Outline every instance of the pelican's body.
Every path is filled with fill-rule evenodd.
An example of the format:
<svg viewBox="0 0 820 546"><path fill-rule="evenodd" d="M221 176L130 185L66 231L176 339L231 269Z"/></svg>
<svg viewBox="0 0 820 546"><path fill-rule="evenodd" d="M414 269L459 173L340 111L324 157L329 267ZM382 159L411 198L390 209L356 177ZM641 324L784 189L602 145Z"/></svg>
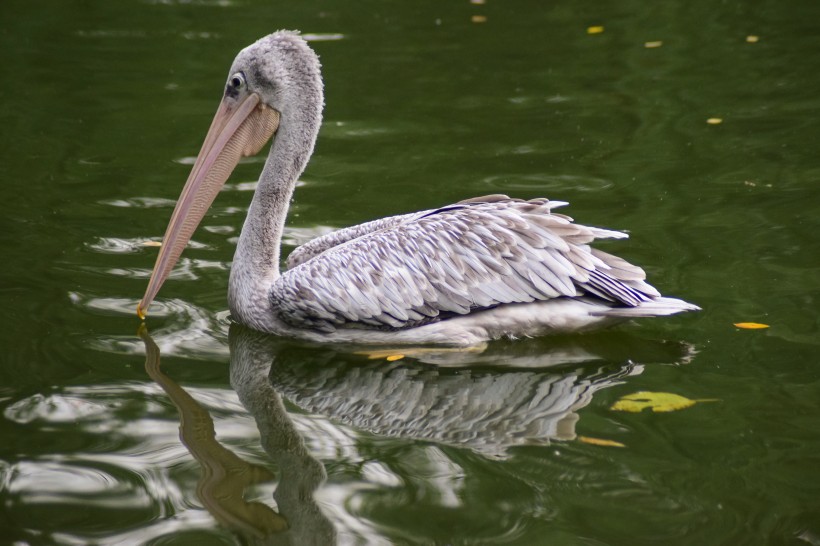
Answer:
<svg viewBox="0 0 820 546"><path fill-rule="evenodd" d="M319 341L392 344L437 344L466 346L497 338L586 330L635 317L658 316L699 309L679 299L665 298L646 282L642 269L589 246L595 238L626 238L624 233L579 225L552 210L567 203L538 199L526 201L495 195L475 198L438 209L386 218L334 232L303 245L290 255L286 272L279 273L281 235L293 189L313 150L321 120L323 89L317 56L296 33L278 32L266 37L240 52L233 64L221 104L169 224L154 272L138 311L143 316L218 191L242 155L256 154L273 135L274 139L237 245L229 283L229 306L234 319L261 331Z"/></svg>

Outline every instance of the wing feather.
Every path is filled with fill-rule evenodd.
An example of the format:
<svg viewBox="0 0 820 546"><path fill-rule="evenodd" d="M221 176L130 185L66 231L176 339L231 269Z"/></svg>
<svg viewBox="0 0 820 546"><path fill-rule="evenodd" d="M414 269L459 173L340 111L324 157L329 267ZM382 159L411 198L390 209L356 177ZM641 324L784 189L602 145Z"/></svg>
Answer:
<svg viewBox="0 0 820 546"><path fill-rule="evenodd" d="M375 220L347 228L341 229L318 237L294 249L288 257L287 262L287 269L291 269L331 248L373 232L389 228L420 217L435 211L429 210L408 214L392 216Z"/></svg>
<svg viewBox="0 0 820 546"><path fill-rule="evenodd" d="M496 195L464 201L440 209L393 217L334 232L302 246L290 256L288 269L274 285L270 296L282 319L296 326L328 330L359 325L394 329L410 327L458 314L509 303L520 303L586 294L599 297L617 306L633 307L653 298L658 292L646 282L643 270L620 258L588 246L597 238L626 238L625 233L575 224L570 217L551 211L567 203L537 199L526 201Z"/></svg>

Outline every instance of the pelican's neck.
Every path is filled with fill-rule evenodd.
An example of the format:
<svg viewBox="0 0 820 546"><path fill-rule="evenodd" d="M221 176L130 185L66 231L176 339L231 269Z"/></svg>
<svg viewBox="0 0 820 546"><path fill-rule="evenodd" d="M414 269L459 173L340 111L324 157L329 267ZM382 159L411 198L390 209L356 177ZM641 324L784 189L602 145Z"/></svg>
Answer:
<svg viewBox="0 0 820 546"><path fill-rule="evenodd" d="M269 298L270 288L280 275L279 266L281 240L288 209L297 180L303 171L312 152L320 125L322 98L320 89L318 100L309 106L298 109L298 116L288 116L283 111L282 119L256 189L238 242L230 275L229 290L229 307L235 320L259 330L272 331L274 318Z"/></svg>

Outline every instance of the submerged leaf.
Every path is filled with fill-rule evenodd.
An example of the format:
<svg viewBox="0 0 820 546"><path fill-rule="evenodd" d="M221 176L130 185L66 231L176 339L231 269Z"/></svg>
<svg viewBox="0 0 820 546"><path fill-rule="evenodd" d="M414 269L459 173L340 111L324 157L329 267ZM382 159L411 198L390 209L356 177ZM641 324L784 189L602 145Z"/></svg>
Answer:
<svg viewBox="0 0 820 546"><path fill-rule="evenodd" d="M649 408L654 412L668 412L688 408L698 402L717 401L714 399L706 399L694 400L672 393L641 391L624 396L614 404L610 409L617 411L640 412L645 409Z"/></svg>
<svg viewBox="0 0 820 546"><path fill-rule="evenodd" d="M380 350L366 351L356 352L356 354L366 356L369 360L373 360L384 359L391 362L394 361L399 360L405 357L405 354L401 353L398 353L394 350L386 349L388 350Z"/></svg>
<svg viewBox="0 0 820 546"><path fill-rule="evenodd" d="M578 440L584 443L600 446L615 447L626 447L626 445L622 443L613 440L594 438L595 437L578 436Z"/></svg>
<svg viewBox="0 0 820 546"><path fill-rule="evenodd" d="M761 323L751 322L740 322L738 323L734 323L735 327L743 329L762 329L769 328L769 325Z"/></svg>
<svg viewBox="0 0 820 546"><path fill-rule="evenodd" d="M591 26L587 28L587 33L590 34L599 34L605 31L603 26Z"/></svg>

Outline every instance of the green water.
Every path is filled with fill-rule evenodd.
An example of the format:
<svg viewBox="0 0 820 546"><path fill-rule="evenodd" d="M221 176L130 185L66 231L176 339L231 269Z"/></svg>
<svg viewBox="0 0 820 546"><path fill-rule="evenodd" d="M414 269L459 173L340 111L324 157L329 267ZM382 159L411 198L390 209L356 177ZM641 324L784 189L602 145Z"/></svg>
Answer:
<svg viewBox="0 0 820 546"><path fill-rule="evenodd" d="M820 197L820 5L806 0L727 2L440 2L84 1L40 2L5 0L1 3L0 180L3 315L0 372L0 541L12 544L820 544L820 364L818 336ZM224 296L236 237L264 156L240 164L152 309L148 358L134 313L157 252L142 242L159 238L219 100L228 67L238 49L278 28L302 29L322 58L326 89L325 125L290 212L287 249L325 230L490 193L569 200L569 214L584 223L628 230L632 238L605 247L645 267L653 285L704 307L698 314L635 323L595 335L492 343L484 354L410 356L395 362L268 338L229 324ZM717 399L671 413L623 413L609 409L620 397L639 391L670 392L693 399ZM737 330L741 320L770 324L767 330ZM586 443L580 437L618 442L625 447Z"/></svg>

